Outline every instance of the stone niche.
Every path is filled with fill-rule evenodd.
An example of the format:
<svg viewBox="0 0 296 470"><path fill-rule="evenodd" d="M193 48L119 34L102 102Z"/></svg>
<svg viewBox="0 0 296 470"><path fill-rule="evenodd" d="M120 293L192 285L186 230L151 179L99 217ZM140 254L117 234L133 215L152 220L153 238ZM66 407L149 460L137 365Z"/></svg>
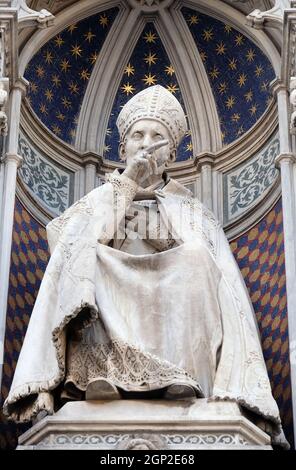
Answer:
<svg viewBox="0 0 296 470"><path fill-rule="evenodd" d="M118 449L135 450L160 450L181 449L185 450L220 449L245 449L272 450L269 436L250 421L243 415L239 406L233 402L209 402L205 399L194 399L186 401L148 400L126 400L69 402L54 415L43 418L19 438L18 450L40 450L73 449L114 450Z"/></svg>

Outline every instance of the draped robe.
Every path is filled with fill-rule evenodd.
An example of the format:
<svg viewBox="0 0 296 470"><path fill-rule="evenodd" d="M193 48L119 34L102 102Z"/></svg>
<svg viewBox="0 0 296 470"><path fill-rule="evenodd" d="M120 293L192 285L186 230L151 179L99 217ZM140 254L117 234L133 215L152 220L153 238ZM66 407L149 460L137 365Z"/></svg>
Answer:
<svg viewBox="0 0 296 470"><path fill-rule="evenodd" d="M280 435L281 429L278 408L272 394L262 353L254 312L242 277L221 227L213 215L179 183L171 179L162 190L155 191L158 209L176 245L164 251L137 255L114 249L109 243L115 236L115 221L122 221L137 192L137 185L125 176L114 173L104 185L95 189L72 206L63 214L48 224L47 231L51 255L31 317L9 395L4 404L5 415L18 410L21 422L23 410L32 418L34 414L34 402L39 391L53 391L63 383L71 382L84 391L90 378L107 377L116 385L127 391L154 390L175 383L188 383L196 389L197 395L207 397L211 400L234 400L271 424L273 440ZM67 346L67 332L75 322L83 326L80 338ZM67 360L70 348L76 361Z"/></svg>

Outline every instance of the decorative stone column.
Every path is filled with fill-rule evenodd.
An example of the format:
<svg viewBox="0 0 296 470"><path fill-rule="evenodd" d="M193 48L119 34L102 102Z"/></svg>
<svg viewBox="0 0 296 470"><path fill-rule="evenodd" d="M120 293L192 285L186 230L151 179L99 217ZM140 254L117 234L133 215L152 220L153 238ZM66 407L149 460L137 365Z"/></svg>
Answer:
<svg viewBox="0 0 296 470"><path fill-rule="evenodd" d="M201 186L201 199L204 205L211 210L213 209L213 194L212 173L212 169L214 162L214 157L210 154L206 153L199 157L198 156L197 165L200 170Z"/></svg>
<svg viewBox="0 0 296 470"><path fill-rule="evenodd" d="M21 79L16 82L11 91L10 96L10 105L8 125L9 131L7 145L7 151L3 160L4 170L3 195L1 221L1 235L0 239L1 243L0 278L1 282L0 297L0 365L1 372L0 379L2 378L2 368L4 345L6 317L8 288L9 286L9 276L11 252L13 223L14 219L15 194L17 170L22 161L22 157L18 153L18 140L20 111L22 96L25 93L27 81Z"/></svg>
<svg viewBox="0 0 296 470"><path fill-rule="evenodd" d="M97 173L101 167L102 163L102 157L99 156L91 152L90 152L83 154L83 163L85 170L85 195L96 187L96 179Z"/></svg>
<svg viewBox="0 0 296 470"><path fill-rule="evenodd" d="M273 90L277 95L279 119L280 153L276 159L275 162L280 170L281 176L282 199L285 254L286 283L287 295L288 320L291 376L292 398L294 429L295 433L296 417L296 362L294 358L296 345L296 291L295 287L296 271L296 208L295 203L296 191L295 168L296 156L291 150L291 139L289 133L289 121L288 117L289 111L289 99L287 87L280 81L274 83Z"/></svg>

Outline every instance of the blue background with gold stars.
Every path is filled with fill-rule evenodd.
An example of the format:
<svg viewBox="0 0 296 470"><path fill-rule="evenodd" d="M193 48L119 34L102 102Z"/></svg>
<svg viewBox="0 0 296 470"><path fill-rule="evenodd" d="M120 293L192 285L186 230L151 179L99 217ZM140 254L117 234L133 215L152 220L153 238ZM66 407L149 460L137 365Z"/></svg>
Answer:
<svg viewBox="0 0 296 470"><path fill-rule="evenodd" d="M269 90L269 84L275 77L274 71L271 64L267 58L257 46L245 36L235 29L220 21L191 9L183 7L181 11L187 23L204 64L213 91L220 120L220 126L224 144L229 144L238 138L254 125L267 108L271 101L271 94Z"/></svg>
<svg viewBox="0 0 296 470"><path fill-rule="evenodd" d="M44 45L32 59L26 68L25 77L30 83L28 94L29 103L42 122L57 136L68 143L73 144L75 140L75 135L80 109L85 91L94 65L118 11L116 7L92 16L68 27Z"/></svg>
<svg viewBox="0 0 296 470"><path fill-rule="evenodd" d="M181 10L204 64L216 102L223 142L229 144L241 136L255 124L267 108L272 99L269 90L269 83L275 76L270 62L260 49L239 31L220 21L186 7ZM85 91L95 63L112 24L118 12L116 7L92 16L66 29L45 44L29 63L24 76L30 83L28 99L35 112L44 124L56 135L70 144L74 144L79 113ZM122 106L136 93L147 87L157 84L162 85L172 92L185 108L173 67L153 23L146 24L131 56L125 66L109 120L107 132L105 138L104 157L114 161L118 160L118 143L119 137L115 123ZM177 160L186 160L193 157L190 130L178 150Z"/></svg>

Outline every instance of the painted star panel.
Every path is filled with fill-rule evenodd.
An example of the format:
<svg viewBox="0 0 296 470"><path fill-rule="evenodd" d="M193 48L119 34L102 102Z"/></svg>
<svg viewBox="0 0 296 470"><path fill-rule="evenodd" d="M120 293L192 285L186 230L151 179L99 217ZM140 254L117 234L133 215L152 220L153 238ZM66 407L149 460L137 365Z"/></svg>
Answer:
<svg viewBox="0 0 296 470"><path fill-rule="evenodd" d="M199 52L208 76L215 99L220 122L221 134L224 145L229 144L239 138L255 124L267 109L272 100L269 84L276 76L269 60L257 46L239 31L227 24L189 8L185 7L181 11L186 21Z"/></svg>
<svg viewBox="0 0 296 470"><path fill-rule="evenodd" d="M95 63L110 29L118 12L118 8L113 8L99 13L70 26L54 37L41 48L32 58L25 71L25 77L30 83L27 99L31 107L40 119L56 136L70 144L74 143L79 114L85 91Z"/></svg>

